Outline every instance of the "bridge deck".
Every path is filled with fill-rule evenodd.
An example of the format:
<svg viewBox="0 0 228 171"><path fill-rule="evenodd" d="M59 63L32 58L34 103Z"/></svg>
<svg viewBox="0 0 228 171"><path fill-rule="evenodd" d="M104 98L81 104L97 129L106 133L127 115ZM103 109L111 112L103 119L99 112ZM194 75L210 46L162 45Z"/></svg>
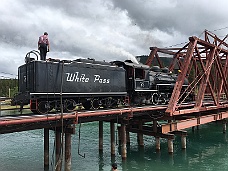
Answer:
<svg viewBox="0 0 228 171"><path fill-rule="evenodd" d="M211 122L228 118L228 103L222 102L220 106L213 106L213 102L208 101L203 103L203 107L198 108L194 108L194 103L185 104L177 108L181 111L175 111L177 115L170 116L165 113L167 107L166 105L160 106L151 106L135 107L112 109L106 110L84 111L77 111L70 113L51 113L42 115L28 114L19 115L13 116L4 116L0 117L0 134L29 130L47 128L59 127L62 123L66 125L82 123L97 121L103 121L120 123L124 123L130 128L138 125L140 120L142 120L143 124L150 123L156 121L161 124L156 125L156 129L152 124L151 131L160 134L165 134L170 132L182 130L195 126Z"/></svg>

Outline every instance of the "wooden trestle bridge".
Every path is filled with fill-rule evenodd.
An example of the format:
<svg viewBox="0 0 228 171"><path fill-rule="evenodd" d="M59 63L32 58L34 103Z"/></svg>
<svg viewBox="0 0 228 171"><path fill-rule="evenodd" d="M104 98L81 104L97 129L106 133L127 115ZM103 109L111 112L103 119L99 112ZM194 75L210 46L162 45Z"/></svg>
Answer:
<svg viewBox="0 0 228 171"><path fill-rule="evenodd" d="M0 117L0 134L37 129L44 129L44 166L48 168L49 162L49 130L52 129L56 132L56 170L61 170L59 160L61 153L61 136L65 135L65 170L69 171L71 167L71 136L74 134L78 124L88 122L99 121L99 149L103 150L103 122L110 122L110 137L111 155L115 155L115 124L118 124L118 136L121 143L122 158L125 159L127 156L126 144L130 141L129 132L136 133L138 138L139 145L143 146L143 135L155 136L156 140L156 150L160 150L160 138L166 138L168 141L168 152L173 153L173 140L175 135L180 135L182 142L182 148L186 148L186 139L187 133L185 129L216 121L221 120L223 124L223 131L226 131L226 120L228 117L228 52L228 44L225 43L227 36L223 39L220 39L209 31L205 31L204 40L196 37L190 37L188 43L181 48L164 48L152 47L146 64L150 65L156 59L161 67L163 67L160 57L163 55L172 57L173 60L169 67L169 71L173 71L177 66L180 70L179 75L172 94L171 99L167 105L152 106L130 107L106 110L86 111L82 110L69 113L37 115L19 115L16 117ZM186 91L182 95L181 89L186 77L190 80L190 84ZM194 94L194 101L189 103L184 102L185 96Z"/></svg>

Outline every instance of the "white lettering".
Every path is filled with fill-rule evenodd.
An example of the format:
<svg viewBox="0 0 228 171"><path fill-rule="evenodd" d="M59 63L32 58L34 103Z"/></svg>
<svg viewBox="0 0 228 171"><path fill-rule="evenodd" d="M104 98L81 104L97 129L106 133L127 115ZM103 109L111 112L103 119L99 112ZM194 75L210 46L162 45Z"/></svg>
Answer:
<svg viewBox="0 0 228 171"><path fill-rule="evenodd" d="M67 75L67 81L73 82L74 80L74 78L75 74L70 73L66 73Z"/></svg>
<svg viewBox="0 0 228 171"><path fill-rule="evenodd" d="M89 78L87 78L85 74L79 74L79 72L74 72L76 73L66 73L67 75L66 81L69 82L89 82Z"/></svg>
<svg viewBox="0 0 228 171"><path fill-rule="evenodd" d="M95 82L100 80L100 76L98 75L94 75L95 79L94 77L94 82Z"/></svg>
<svg viewBox="0 0 228 171"><path fill-rule="evenodd" d="M76 73L75 82L79 82L79 80L78 76L79 72L74 72ZM74 75L75 75L75 74L74 73Z"/></svg>
<svg viewBox="0 0 228 171"><path fill-rule="evenodd" d="M89 78L85 78L85 82L89 82Z"/></svg>
<svg viewBox="0 0 228 171"><path fill-rule="evenodd" d="M85 74L81 74L78 72L74 72L76 73L66 73L67 76L66 79L67 82L77 82L88 83L90 80L90 78L85 76L87 75ZM101 76L99 75L94 75L94 82L97 82L103 84L108 84L110 83L110 79L105 78L101 78Z"/></svg>
<svg viewBox="0 0 228 171"><path fill-rule="evenodd" d="M109 84L110 83L110 79L103 78L102 79L100 75L94 75L94 82L98 82L104 84Z"/></svg>

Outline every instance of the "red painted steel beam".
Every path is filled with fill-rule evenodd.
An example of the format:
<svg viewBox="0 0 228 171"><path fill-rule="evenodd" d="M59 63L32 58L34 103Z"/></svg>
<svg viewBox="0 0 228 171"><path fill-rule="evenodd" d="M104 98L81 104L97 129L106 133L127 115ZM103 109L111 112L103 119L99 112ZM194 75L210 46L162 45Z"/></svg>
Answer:
<svg viewBox="0 0 228 171"><path fill-rule="evenodd" d="M223 40L219 39L216 35L211 34L210 32L206 30L205 33L205 35L209 35L213 38L215 38L213 39L219 42L219 43L224 45L224 46L228 47L228 44L224 41L228 36L227 34ZM209 40L208 37L207 40Z"/></svg>
<svg viewBox="0 0 228 171"><path fill-rule="evenodd" d="M172 71L173 71L173 70L175 66L176 61L178 60L179 61L179 65L180 67L180 62L179 58L180 56L184 56L186 53L181 52L182 50L186 50L186 49L189 45L189 43L187 43L184 47L180 48L177 52L175 52L173 59L169 67L169 70Z"/></svg>
<svg viewBox="0 0 228 171"><path fill-rule="evenodd" d="M216 61L216 65L217 65L218 72L223 81L223 85L226 96L227 98L228 96L228 89L227 76L225 75L223 69L222 71L222 66L221 61L220 63L217 59Z"/></svg>
<svg viewBox="0 0 228 171"><path fill-rule="evenodd" d="M222 113L209 115L198 117L199 118L188 119L180 121L174 123L170 123L161 125L161 133L168 133L174 131L182 130L193 127L194 126L200 125L208 123L219 120L222 120L228 118L228 112L220 112Z"/></svg>
<svg viewBox="0 0 228 171"><path fill-rule="evenodd" d="M226 56L226 60L224 68L224 72L226 76L228 73L228 53ZM220 97L222 92L222 89L224 81L222 78L221 84L219 86L219 92L218 96Z"/></svg>
<svg viewBox="0 0 228 171"><path fill-rule="evenodd" d="M184 56L185 54L186 53L182 53L178 51L180 53L177 53L177 52L166 49L158 48L157 52L163 53L166 54L175 56L177 54L180 56ZM179 47L178 49L180 49Z"/></svg>
<svg viewBox="0 0 228 171"><path fill-rule="evenodd" d="M61 115L53 116L46 116L40 115L42 116L36 117L36 116L24 118L16 118L16 116L14 120L10 119L11 120L1 120L0 122L0 126L12 125L21 124L31 123L40 122L51 121L55 120L59 120L61 119ZM63 119L74 119L76 117L75 114L67 114L69 115L65 115L64 114Z"/></svg>
<svg viewBox="0 0 228 171"><path fill-rule="evenodd" d="M198 44L209 48L213 48L216 47L220 52L224 53L228 53L228 50L225 49L217 46L215 45L200 39L198 39Z"/></svg>
<svg viewBox="0 0 228 171"><path fill-rule="evenodd" d="M159 64L160 69L161 68L165 68L164 67L161 61L159 55L158 57L158 53L156 53L155 56Z"/></svg>
<svg viewBox="0 0 228 171"><path fill-rule="evenodd" d="M150 47L150 49L151 51L145 64L149 66L151 66L152 62L154 59L155 58L156 58L160 68L163 68L164 67L160 59L160 58L157 53L158 52L158 48L156 47Z"/></svg>
<svg viewBox="0 0 228 171"><path fill-rule="evenodd" d="M183 84L187 73L188 67L183 67L183 69L179 75L177 79L177 81L174 88L170 101L166 110L167 115L172 116L176 109L176 105L177 105L180 94L182 87ZM196 37L192 37L191 36L190 41L184 61L185 66L189 66L192 58L194 49L197 43L197 39Z"/></svg>
<svg viewBox="0 0 228 171"><path fill-rule="evenodd" d="M149 107L133 108L128 108L112 110L103 111L83 112L77 112L69 114L63 114L63 116L59 115L38 115L34 116L18 117L12 118L11 116L11 119L0 120L0 126L22 124L26 123L43 122L47 121L60 120L61 118L66 119L74 119L77 121L78 118L89 117L101 116L114 115L121 115L128 112L129 116L132 116L134 112L140 112L158 110L165 110L166 108L166 106L150 106L152 107L147 106Z"/></svg>
<svg viewBox="0 0 228 171"><path fill-rule="evenodd" d="M220 73L218 74L220 74L222 78L220 86L218 90L218 98L219 100L222 90L222 88L224 84L224 81L226 85L224 86L225 92L227 92L228 86L227 88L226 77L225 78L223 77L225 76L221 75L222 74L227 75L227 73L228 57L226 52L226 60L225 65L223 70L222 65L222 59L220 59L219 54L219 52L217 52L218 57L216 62L218 69ZM218 42L219 40L219 44L218 46L224 45L224 46L228 47L228 46L225 42L226 38L227 40L228 35L226 35L223 40L221 40L217 38ZM228 93L226 93L226 97L228 97L227 94Z"/></svg>
<svg viewBox="0 0 228 171"><path fill-rule="evenodd" d="M176 110L173 114L173 116L176 115L192 114L194 113L203 112L215 110L219 109L223 109L228 107L228 104L225 104L221 105L219 107L217 106L210 106L200 107L189 109L180 110Z"/></svg>
<svg viewBox="0 0 228 171"><path fill-rule="evenodd" d="M187 50L187 48L185 47L187 47L189 43L187 43L184 47L180 48L158 48L158 52L165 53L165 54L174 55L179 54L179 56L183 56L187 53L182 51ZM178 50L176 53L175 50Z"/></svg>
<svg viewBox="0 0 228 171"><path fill-rule="evenodd" d="M178 59L179 61L179 54L176 54L171 62L170 66L169 67L169 71L173 71L176 63L177 61Z"/></svg>
<svg viewBox="0 0 228 171"><path fill-rule="evenodd" d="M199 91L196 98L196 107L201 107L202 105L202 103L204 96L207 84L208 84L209 77L213 62L214 62L214 60L216 48L214 48L210 50L208 58L206 62L206 65L205 69L206 69L204 73L204 77L202 79L200 83Z"/></svg>
<svg viewBox="0 0 228 171"><path fill-rule="evenodd" d="M142 130L135 128L127 128L128 131L134 133L141 133L145 135L164 138L174 139L174 135L172 134L167 133L167 134L153 132L151 128L151 130L145 129L140 129Z"/></svg>
<svg viewBox="0 0 228 171"><path fill-rule="evenodd" d="M195 49L198 56L198 59L200 60L198 60L201 66L203 72L206 73L207 68L204 66L201 56L197 47ZM213 99L216 105L218 105L218 102L216 98L210 82L211 81L208 81L208 85ZM212 74L209 74L210 79L211 78L214 83L215 81L214 80L214 76L213 78ZM205 92L207 90L204 90L204 94Z"/></svg>
<svg viewBox="0 0 228 171"><path fill-rule="evenodd" d="M157 53L157 47L151 47L150 49L151 51L145 64L146 65L151 66L151 65L156 53Z"/></svg>

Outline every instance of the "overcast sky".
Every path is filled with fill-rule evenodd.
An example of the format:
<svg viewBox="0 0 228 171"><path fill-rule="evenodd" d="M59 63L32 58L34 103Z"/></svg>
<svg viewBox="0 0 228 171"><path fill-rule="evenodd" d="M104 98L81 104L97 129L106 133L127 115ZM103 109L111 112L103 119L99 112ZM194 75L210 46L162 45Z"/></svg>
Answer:
<svg viewBox="0 0 228 171"><path fill-rule="evenodd" d="M193 36L199 37L205 29L213 31L222 38L227 34L228 28L228 0L129 0L0 0L0 76L2 77L3 73L10 73L3 76L14 77L17 73L17 67L23 64L26 53L32 50L37 50L37 45L38 37L48 31L51 47L47 57L63 59L75 59L81 57L108 61L117 60L125 60L138 55L147 55L150 53L149 48L153 46L162 47L166 47L182 43L188 41L188 37ZM182 47L183 45L177 46Z"/></svg>

